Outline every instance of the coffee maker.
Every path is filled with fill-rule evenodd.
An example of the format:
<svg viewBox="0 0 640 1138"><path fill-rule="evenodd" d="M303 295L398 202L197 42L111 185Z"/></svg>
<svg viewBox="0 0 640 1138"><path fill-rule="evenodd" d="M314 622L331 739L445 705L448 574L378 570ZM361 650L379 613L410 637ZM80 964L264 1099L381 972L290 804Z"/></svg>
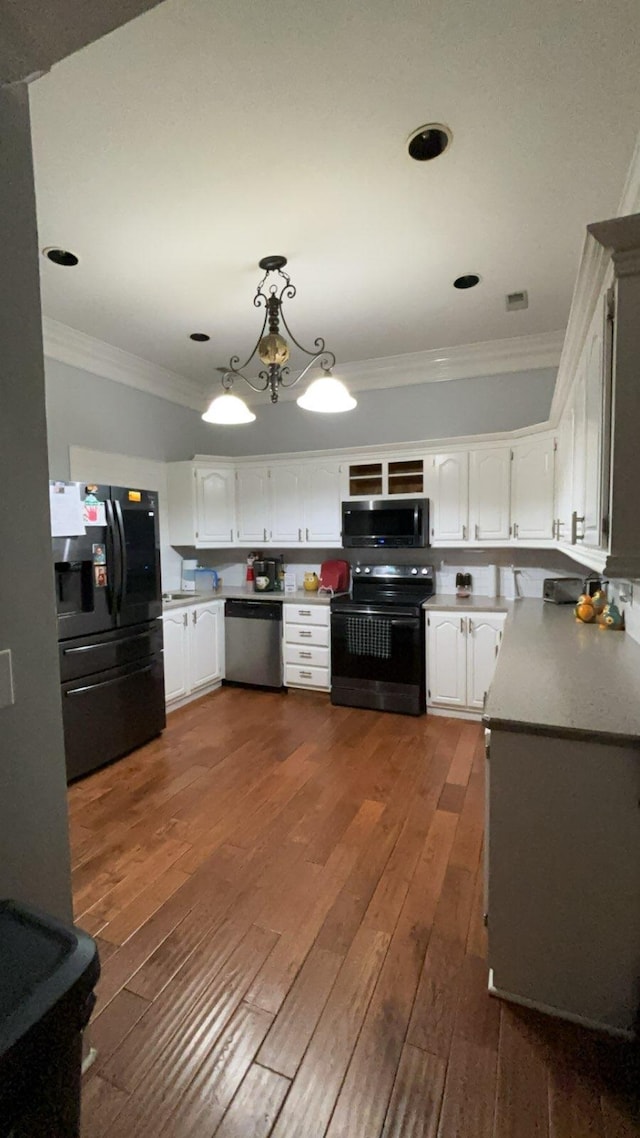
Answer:
<svg viewBox="0 0 640 1138"><path fill-rule="evenodd" d="M273 559L256 559L253 564L254 578L254 591L259 592L275 592L280 590L280 578L281 558L275 558Z"/></svg>

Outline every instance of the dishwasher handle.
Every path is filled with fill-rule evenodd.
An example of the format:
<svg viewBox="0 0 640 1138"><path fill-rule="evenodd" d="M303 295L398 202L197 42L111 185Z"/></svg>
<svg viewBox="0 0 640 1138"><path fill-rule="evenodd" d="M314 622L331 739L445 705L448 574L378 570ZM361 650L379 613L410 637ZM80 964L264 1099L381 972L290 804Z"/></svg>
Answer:
<svg viewBox="0 0 640 1138"><path fill-rule="evenodd" d="M265 620L282 622L282 602L267 601L244 599L228 599L225 603L225 618L231 618Z"/></svg>

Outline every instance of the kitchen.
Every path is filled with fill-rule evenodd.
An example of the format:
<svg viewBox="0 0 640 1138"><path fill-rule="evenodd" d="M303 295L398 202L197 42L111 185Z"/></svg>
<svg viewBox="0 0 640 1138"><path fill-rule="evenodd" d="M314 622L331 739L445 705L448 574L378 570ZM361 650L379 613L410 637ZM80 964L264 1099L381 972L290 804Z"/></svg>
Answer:
<svg viewBox="0 0 640 1138"><path fill-rule="evenodd" d="M635 134L628 127L598 193L589 192L553 289L530 257L527 279L501 280L496 296L528 286L531 308L495 316L483 287L451 295L438 336L383 339L381 313L369 293L370 326L351 347L339 331L327 339L346 364L338 373L359 403L349 415L303 417L284 391L276 407L244 393L260 428L204 426L199 416L216 388L215 367L254 341L251 303L260 234L240 257L247 270L237 294L231 260L224 273L230 296L225 344L188 344L190 329L211 329L211 298L196 312L192 294L180 317L184 348L145 348L144 337L106 328L126 318L113 293L102 320L83 309L91 289L73 267L42 261L51 478L157 494L163 592L181 591L181 562L195 559L222 577L221 591L165 609L163 617L209 605L207 644L219 650L192 678L188 643L165 731L146 747L72 785L70 795L78 915L100 942L103 974L93 1032L98 1058L86 1074L85 1095L93 1132L213 1129L241 1132L263 1101L262 1133L294 1133L303 1108L313 1113L318 1133L425 1132L473 1132L472 1109L480 1113L485 1132L573 1133L593 1110L597 1134L634 1126L623 1085L607 1075L630 1058L623 1046L557 1020L513 1010L529 998L517 976L493 985L508 1001L488 998L481 857L484 691L494 759L500 764L506 721L542 728L503 686L512 655L550 669L547 638L573 645L589 714L577 707L577 726L619 758L624 801L633 785L635 728L610 694L619 688L631 702L638 618L632 587L640 575L632 492L636 477L634 361L638 356L632 222L586 231L588 222L637 212L637 188L622 189ZM453 613L437 656L448 661L436 690L425 644L427 715L405 716L330 703L329 663L284 693L225 687L221 608L227 591L243 590L248 552L281 555L301 588L305 572L346 556L354 569L389 565L434 570L431 619ZM395 553L342 550L342 502L394 497L393 477L402 462L422 465L422 495L430 509L428 545ZM571 605L541 607L542 581L549 577L587 577L605 578L626 622L626 633L575 626ZM58 240L74 250L68 222L45 202L62 200L52 165L43 164L56 69L32 93L42 247ZM301 259L291 253L289 268L300 292L289 308L292 329L305 343L338 324L326 305L341 289L293 270ZM196 1020L170 1021L171 1002L193 984L210 1043L181 1075L178 1059ZM313 634L332 604L283 592L282 603L305 611L282 625ZM233 1042L244 1049L238 1083L230 1076L207 1123L203 1117ZM469 671L469 636L487 636L481 667L498 647L495 684ZM618 310L612 372L591 362L609 360L607 312L615 267ZM164 19L161 6L123 34L122 56L140 49L144 19ZM473 612L507 614L506 626L480 633ZM581 1015L546 989L537 1006ZM472 576L472 598L455 598L457 573ZM176 1063L175 1097L169 1106L162 1080ZM414 922L423 922L417 964L409 950ZM602 1010L587 1004L582 984L583 1019L604 1023ZM582 241L584 254L571 314L568 305ZM104 42L92 68L99 84L108 54ZM354 492L359 475L376 481L367 498ZM611 429L606 418L610 373L616 386ZM441 170L464 148L453 122L454 141ZM548 710L547 727L568 730L566 720ZM230 993L223 1009L213 1001L216 982ZM527 626L529 607L553 615ZM406 383L412 367L435 382ZM89 236L84 235L78 268L85 273ZM197 893L205 879L216 885L207 899ZM364 379L356 360L376 361ZM609 699L594 698L592 674ZM461 1092L473 1075L475 1094Z"/></svg>

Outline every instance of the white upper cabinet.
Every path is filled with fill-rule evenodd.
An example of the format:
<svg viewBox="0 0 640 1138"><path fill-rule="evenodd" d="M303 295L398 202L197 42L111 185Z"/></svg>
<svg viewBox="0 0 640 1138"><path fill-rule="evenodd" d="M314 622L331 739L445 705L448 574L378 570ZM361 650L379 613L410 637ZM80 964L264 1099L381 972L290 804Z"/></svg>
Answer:
<svg viewBox="0 0 640 1138"><path fill-rule="evenodd" d="M270 470L270 540L275 543L290 544L304 542L304 516L303 467L297 466L276 464Z"/></svg>
<svg viewBox="0 0 640 1138"><path fill-rule="evenodd" d="M262 545L269 540L269 469L265 466L256 467L248 466L240 466L236 471L236 538L241 543Z"/></svg>
<svg viewBox="0 0 640 1138"><path fill-rule="evenodd" d="M574 454L575 414L573 394L565 407L558 429L557 436L555 479L555 536L561 542L570 540L573 504L573 476Z"/></svg>
<svg viewBox="0 0 640 1138"><path fill-rule="evenodd" d="M306 465L304 469L304 541L308 544L323 546L342 546L341 533L342 468L340 463L327 461Z"/></svg>
<svg viewBox="0 0 640 1138"><path fill-rule="evenodd" d="M459 542L468 540L469 484L469 455L467 451L456 451L432 456L431 491L431 535L433 543Z"/></svg>
<svg viewBox="0 0 640 1138"><path fill-rule="evenodd" d="M511 511L513 531L513 538L520 541L545 540L551 541L554 533L554 441L552 437L546 436L532 436L515 445L513 449Z"/></svg>
<svg viewBox="0 0 640 1138"><path fill-rule="evenodd" d="M168 463L167 478L168 488L169 539L172 545L203 547L233 545L235 537L235 485L233 465L207 465L190 462Z"/></svg>
<svg viewBox="0 0 640 1138"><path fill-rule="evenodd" d="M598 303L588 334L585 355L584 382L584 406L585 410L584 441L585 464L583 540L585 545L600 547L602 539L601 530L602 442L604 411L604 364L603 355L604 333L604 316L601 305Z"/></svg>
<svg viewBox="0 0 640 1138"><path fill-rule="evenodd" d="M231 545L234 540L235 505L234 500L234 468L206 468L198 467L195 472L197 529L195 535L195 545L213 545L218 546Z"/></svg>
<svg viewBox="0 0 640 1138"><path fill-rule="evenodd" d="M470 455L469 482L469 536L472 541L505 541L509 539L510 513L510 447L505 446L482 450L472 451Z"/></svg>

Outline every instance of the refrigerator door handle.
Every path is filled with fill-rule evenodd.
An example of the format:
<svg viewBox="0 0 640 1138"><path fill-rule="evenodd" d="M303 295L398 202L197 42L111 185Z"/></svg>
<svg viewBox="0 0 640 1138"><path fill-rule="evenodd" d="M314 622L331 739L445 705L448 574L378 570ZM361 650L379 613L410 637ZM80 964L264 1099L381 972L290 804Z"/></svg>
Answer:
<svg viewBox="0 0 640 1138"><path fill-rule="evenodd" d="M153 665L148 665L133 672L107 680L83 686L77 688L69 689L64 693L66 697L82 694L95 689L102 688L115 684L120 683L131 675L139 675L153 670Z"/></svg>
<svg viewBox="0 0 640 1138"><path fill-rule="evenodd" d="M118 607L121 611L126 593L127 561L126 544L122 511L121 505L118 500L114 500L113 504L114 508L116 529L118 536L120 571L119 594Z"/></svg>
<svg viewBox="0 0 640 1138"><path fill-rule="evenodd" d="M104 649L106 643L102 642L87 645L68 648L63 648L63 655L69 655L93 650ZM119 646L128 644L135 640L148 639L153 630L147 632L134 634L136 635L121 638L114 642Z"/></svg>
<svg viewBox="0 0 640 1138"><path fill-rule="evenodd" d="M105 502L105 509L107 525L107 561L109 573L108 586L110 612L115 616L118 610L118 603L121 593L121 559L119 550L120 542L114 511L114 504L108 498Z"/></svg>

